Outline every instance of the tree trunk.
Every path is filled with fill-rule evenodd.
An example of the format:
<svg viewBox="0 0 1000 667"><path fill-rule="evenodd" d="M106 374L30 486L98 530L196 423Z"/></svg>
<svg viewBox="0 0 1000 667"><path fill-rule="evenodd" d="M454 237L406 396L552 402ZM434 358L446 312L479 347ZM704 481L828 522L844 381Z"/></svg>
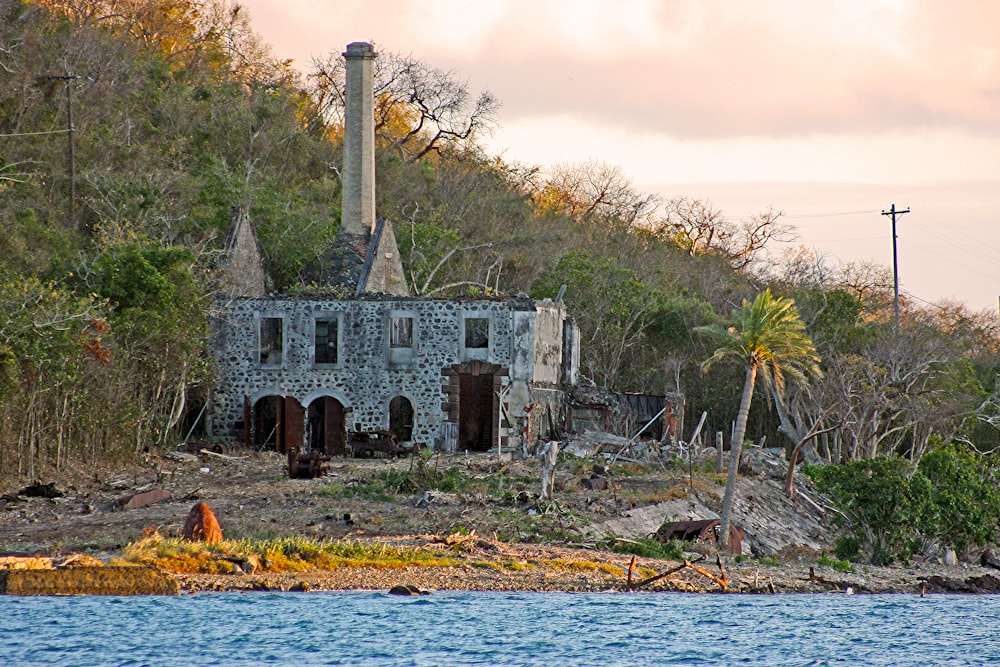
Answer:
<svg viewBox="0 0 1000 667"><path fill-rule="evenodd" d="M720 534L717 541L721 550L728 552L728 538L731 520L731 514L732 504L738 473L739 462L747 425L749 410L754 389L757 370L757 364L751 364L747 368L744 386L733 438L731 444L729 469L721 514Z"/></svg>
<svg viewBox="0 0 1000 667"><path fill-rule="evenodd" d="M554 441L550 441L546 446L541 456L543 464L541 500L551 502L553 498L554 486L554 475L558 452L558 442Z"/></svg>

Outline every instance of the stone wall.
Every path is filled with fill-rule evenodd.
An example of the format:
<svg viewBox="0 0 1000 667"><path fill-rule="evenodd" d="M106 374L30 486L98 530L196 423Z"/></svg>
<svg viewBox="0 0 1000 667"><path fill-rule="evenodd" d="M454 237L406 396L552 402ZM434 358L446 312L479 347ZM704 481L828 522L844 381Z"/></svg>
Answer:
<svg viewBox="0 0 1000 667"><path fill-rule="evenodd" d="M213 399L213 430L224 435L243 417L244 396L249 398L251 405L266 395L293 397L306 407L319 396L333 396L348 410L346 421L349 430L357 425L363 430L388 427L388 405L395 396L406 396L414 408L413 440L434 447L439 440L442 423L449 420L446 386L448 369L475 361L499 367L498 377L508 375L514 350L527 344L530 350L539 335L534 326L528 326L520 341L514 330L515 313L532 321L537 311L530 299L476 300L379 297L350 300L331 300L308 298L244 298L219 303L215 315L213 348L217 361L217 379ZM337 363L316 364L313 325L318 318L337 322ZM281 318L282 358L262 363L258 350L262 318ZM490 343L487 348L465 349L463 319L471 317L489 321ZM412 318L412 346L389 346L393 318ZM555 338L545 342L546 385L552 374L549 365L559 366L551 350L561 350L562 332L555 330L550 314L544 330ZM509 412L520 414L531 397L530 387L509 404ZM534 376L520 378L525 385L534 384Z"/></svg>

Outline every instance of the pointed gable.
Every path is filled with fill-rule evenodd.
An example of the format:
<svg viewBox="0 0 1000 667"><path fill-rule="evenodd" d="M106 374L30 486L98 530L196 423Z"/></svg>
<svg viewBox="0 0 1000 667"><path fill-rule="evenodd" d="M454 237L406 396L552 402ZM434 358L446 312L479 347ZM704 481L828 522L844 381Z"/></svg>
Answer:
<svg viewBox="0 0 1000 667"><path fill-rule="evenodd" d="M219 273L217 281L217 288L219 295L226 298L243 297L263 297L266 293L266 279L260 249L248 215L242 207L234 206L231 210L230 222L226 237L224 251L219 263Z"/></svg>
<svg viewBox="0 0 1000 667"><path fill-rule="evenodd" d="M357 287L357 296L366 293L382 293L405 297L410 294L393 228L390 222L383 218L379 218L376 223L359 277Z"/></svg>

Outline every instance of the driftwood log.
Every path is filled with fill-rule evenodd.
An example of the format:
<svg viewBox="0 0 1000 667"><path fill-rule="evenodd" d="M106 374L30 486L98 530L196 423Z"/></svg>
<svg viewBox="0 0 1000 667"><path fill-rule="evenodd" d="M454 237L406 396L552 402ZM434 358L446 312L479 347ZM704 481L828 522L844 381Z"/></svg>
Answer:
<svg viewBox="0 0 1000 667"><path fill-rule="evenodd" d="M634 555L629 566L627 577L627 590L637 590L676 573L686 568L691 570L711 580L718 585L724 592L728 590L728 579L720 558L717 555L717 566L720 572L719 577L693 563L705 559L703 557L697 561L684 560L681 564L664 572L636 582L634 580L634 571L636 560Z"/></svg>

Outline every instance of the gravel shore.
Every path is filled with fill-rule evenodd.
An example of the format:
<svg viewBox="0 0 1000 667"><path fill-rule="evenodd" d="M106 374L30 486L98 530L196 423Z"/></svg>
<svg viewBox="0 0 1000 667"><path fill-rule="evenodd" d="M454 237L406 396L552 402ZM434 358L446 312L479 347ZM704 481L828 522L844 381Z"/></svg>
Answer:
<svg viewBox="0 0 1000 667"><path fill-rule="evenodd" d="M798 593L849 594L876 593L1000 593L1000 571L972 566L946 566L934 564L915 564L904 567L858 566L855 571L845 572L812 564L765 565L722 559L722 573L714 560L707 559L686 565L682 562L637 558L633 566L630 556L594 550L535 545L519 545L481 540L455 556L460 564L447 566L415 566L399 568L354 567L293 573L268 573L221 575L177 574L183 592L280 590L285 591L387 591L397 586L409 586L427 592L447 590L478 591L584 592L629 592L628 571L633 568L633 590L652 592L714 592L771 594ZM720 579L725 574L726 588L694 568ZM673 573L646 584L641 583L646 579L669 572ZM412 545L417 539L400 537L390 542L405 540Z"/></svg>

